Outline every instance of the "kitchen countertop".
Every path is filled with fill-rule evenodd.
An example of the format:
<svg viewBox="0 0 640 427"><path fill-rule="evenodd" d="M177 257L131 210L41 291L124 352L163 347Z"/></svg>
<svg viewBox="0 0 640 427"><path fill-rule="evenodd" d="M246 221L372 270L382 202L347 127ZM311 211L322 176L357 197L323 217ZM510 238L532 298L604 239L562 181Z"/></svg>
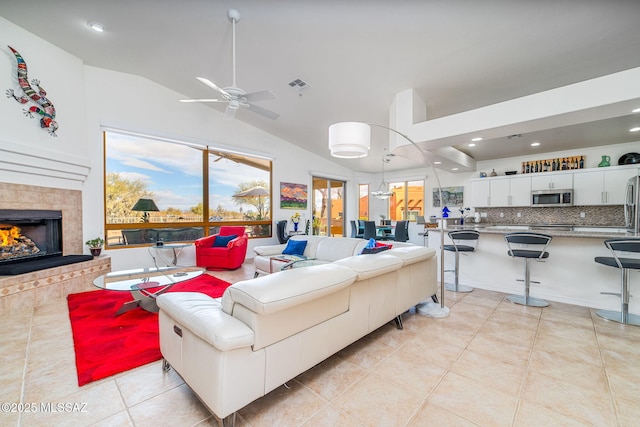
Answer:
<svg viewBox="0 0 640 427"><path fill-rule="evenodd" d="M474 223L467 225L452 225L445 228L445 231L464 230L475 230L483 234L503 234L521 231L530 231L545 234L556 237L595 238L604 239L627 238L640 238L640 234L627 231L624 227L591 226L573 225L530 225L508 224L478 224ZM440 231L440 228L432 229L434 231Z"/></svg>

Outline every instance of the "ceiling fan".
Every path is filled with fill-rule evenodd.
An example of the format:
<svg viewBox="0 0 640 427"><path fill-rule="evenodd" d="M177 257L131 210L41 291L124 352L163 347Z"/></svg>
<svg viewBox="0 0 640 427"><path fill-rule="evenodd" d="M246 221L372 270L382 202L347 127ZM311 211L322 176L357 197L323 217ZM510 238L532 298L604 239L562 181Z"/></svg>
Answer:
<svg viewBox="0 0 640 427"><path fill-rule="evenodd" d="M235 24L240 20L240 15L238 11L234 9L230 9L227 13L228 18L232 23L232 74L233 78L231 86L222 88L206 78L200 77L195 77L200 81L221 94L221 99L184 99L179 102L189 102L208 103L212 102L227 103L227 107L223 118L228 120L234 118L236 112L240 107L245 108L273 120L278 118L279 114L252 104L256 101L272 100L275 99L275 95L268 90L248 93L236 86L236 61Z"/></svg>

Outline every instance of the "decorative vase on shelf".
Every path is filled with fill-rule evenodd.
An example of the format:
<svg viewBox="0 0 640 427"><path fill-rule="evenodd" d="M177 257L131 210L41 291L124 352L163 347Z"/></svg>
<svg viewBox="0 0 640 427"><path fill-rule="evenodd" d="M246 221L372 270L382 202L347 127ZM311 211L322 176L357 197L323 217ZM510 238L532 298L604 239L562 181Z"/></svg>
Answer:
<svg viewBox="0 0 640 427"><path fill-rule="evenodd" d="M490 174L491 177L493 177L497 176L497 174L495 170L496 169L492 169L492 172Z"/></svg>
<svg viewBox="0 0 640 427"><path fill-rule="evenodd" d="M298 227L299 223L295 222L293 224L294 228L294 232L297 232L298 231Z"/></svg>
<svg viewBox="0 0 640 427"><path fill-rule="evenodd" d="M609 167L610 165L610 156L604 155L602 155L602 160L598 165L598 167Z"/></svg>

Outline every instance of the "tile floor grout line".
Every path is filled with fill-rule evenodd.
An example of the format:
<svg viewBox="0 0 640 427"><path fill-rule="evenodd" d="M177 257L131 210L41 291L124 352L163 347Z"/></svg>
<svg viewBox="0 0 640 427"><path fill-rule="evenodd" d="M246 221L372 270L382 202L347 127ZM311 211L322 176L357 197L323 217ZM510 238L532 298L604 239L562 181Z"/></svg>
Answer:
<svg viewBox="0 0 640 427"><path fill-rule="evenodd" d="M537 325L535 330L535 334L530 347L528 356L527 361L525 373L520 383L516 405L513 416L511 425L514 426L516 425L516 421L519 413L521 404L523 401L523 397L525 385L529 377L531 364L533 353L539 334L540 326L545 308L543 307L537 321Z"/></svg>
<svg viewBox="0 0 640 427"><path fill-rule="evenodd" d="M609 372L602 353L602 349L600 341L600 334L596 325L596 321L597 319L593 316L597 316L591 308L589 311L594 329L596 337L596 341L598 348L598 352L604 373L609 393L609 397L616 419L617 425L623 425L619 415L618 406L614 397L614 393L609 376Z"/></svg>
<svg viewBox="0 0 640 427"><path fill-rule="evenodd" d="M435 391L451 371L452 366L458 361L464 352L467 351L470 344L482 328L488 321L491 316L495 313L500 303L498 303L487 317L482 324L476 331L473 336L465 346L455 360L447 368L444 373L423 400L421 405L416 410L409 418L408 425L417 415L423 406L428 403L430 397ZM464 300L468 293L459 299L454 301L454 303L451 307ZM448 412L453 414L451 411L436 404L430 403ZM477 426L479 424L463 416L461 417ZM450 314L450 311L447 316L447 318ZM476 380L469 378L473 381Z"/></svg>
<svg viewBox="0 0 640 427"><path fill-rule="evenodd" d="M28 370L29 358L31 347L33 328L34 319L35 313L35 307L31 307L31 314L29 317L29 324L28 337L26 347L23 369L21 379L21 387L20 394L19 403L24 403L24 401L26 390L26 382L27 374ZM20 411L18 417L18 427L22 427L22 421L23 413L24 412Z"/></svg>

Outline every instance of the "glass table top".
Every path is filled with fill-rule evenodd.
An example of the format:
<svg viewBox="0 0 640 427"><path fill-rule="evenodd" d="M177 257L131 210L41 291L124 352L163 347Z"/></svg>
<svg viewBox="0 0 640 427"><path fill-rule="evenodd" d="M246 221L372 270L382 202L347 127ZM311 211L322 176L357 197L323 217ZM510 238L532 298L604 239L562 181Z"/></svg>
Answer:
<svg viewBox="0 0 640 427"><path fill-rule="evenodd" d="M134 291L151 287L173 285L177 283L192 279L200 275L204 272L204 268L194 267L162 267L158 268L145 268L126 270L111 272L95 279L93 283L95 286L101 289L121 291Z"/></svg>

